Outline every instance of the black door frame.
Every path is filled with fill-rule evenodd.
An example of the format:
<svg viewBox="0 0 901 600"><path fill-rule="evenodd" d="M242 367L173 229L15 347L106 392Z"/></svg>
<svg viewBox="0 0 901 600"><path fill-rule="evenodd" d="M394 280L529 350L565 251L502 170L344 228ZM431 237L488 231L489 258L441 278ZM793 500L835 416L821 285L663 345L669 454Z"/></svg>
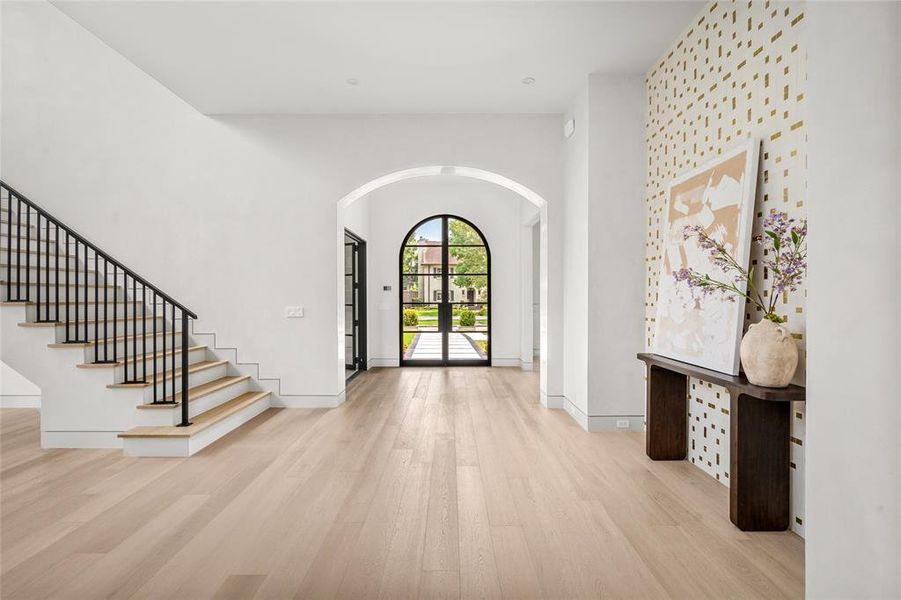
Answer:
<svg viewBox="0 0 901 600"><path fill-rule="evenodd" d="M416 223L403 238L400 248L398 262L399 267L398 318L398 349L400 366L491 366L492 356L492 312L491 273L492 265L490 248L486 238L479 228L469 220L457 215L444 213L430 216ZM404 359L403 342L404 331L403 312L405 303L403 298L404 266L403 262L404 252L410 237L423 223L441 218L442 226L442 239L441 243L442 253L442 301L438 303L432 302L421 302L421 304L438 304L438 329L442 336L442 360ZM448 341L449 335L453 330L453 304L471 304L467 302L448 302L450 276L448 267L449 259L448 226L449 219L454 219L469 225L479 236L485 249L487 262L487 302L473 304L484 304L488 307L487 318L487 338L486 359L473 360L463 359L453 359L449 357Z"/></svg>
<svg viewBox="0 0 901 600"><path fill-rule="evenodd" d="M354 302L350 304L345 301L345 307L353 306L352 315L357 317L352 326L352 334L346 334L347 327L345 322L345 345L349 336L354 348L353 356L356 369L345 381L349 381L368 368L367 349L367 321L366 278L367 274L366 241L361 237L345 227L345 247L349 245L353 246L352 252L356 254L355 260L352 260L352 266L350 274L346 269L346 263L343 267L345 277L351 277L353 288L356 293ZM348 242L346 238L350 238L353 242ZM349 366L345 362L345 369Z"/></svg>

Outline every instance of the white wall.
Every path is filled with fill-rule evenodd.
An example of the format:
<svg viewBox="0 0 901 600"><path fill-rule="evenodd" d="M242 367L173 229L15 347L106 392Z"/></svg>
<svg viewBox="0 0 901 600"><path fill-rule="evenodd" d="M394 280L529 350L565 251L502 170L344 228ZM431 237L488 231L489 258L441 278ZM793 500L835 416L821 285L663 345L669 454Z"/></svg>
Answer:
<svg viewBox="0 0 901 600"><path fill-rule="evenodd" d="M901 5L894 3L807 3L809 54L809 244L807 384L811 401L807 410L807 472L806 587L809 598L901 598L901 435L901 394L897 380L901 367L898 340L901 333L901 203L899 199L901 161L899 108L901 104Z"/></svg>
<svg viewBox="0 0 901 600"><path fill-rule="evenodd" d="M285 395L336 395L344 385L336 341L337 314L335 231L338 227L337 201L353 189L387 173L420 165L444 164L476 167L504 175L532 189L548 201L548 230L560 228L561 140L558 116L289 116L213 118L199 114L48 3L3 3L3 178L197 312L200 331L216 331L222 344L239 348L241 360L260 362L263 377L280 377ZM549 352L562 352L559 309L550 307ZM551 276L560 277L561 253L553 246L547 250ZM559 395L562 377L548 367L547 393ZM283 307L304 304L306 318L284 320ZM560 302L560 283L549 284L550 304ZM550 237L552 245L560 241L559 232Z"/></svg>
<svg viewBox="0 0 901 600"><path fill-rule="evenodd" d="M643 365L635 355L643 350L644 292L645 206L643 200L646 158L644 125L646 102L645 79L643 75L623 75L607 76L591 75L589 83L589 125L588 256L588 300L587 323L588 347L588 415L590 430L615 429L617 420L628 420L632 430L643 430L644 404Z"/></svg>
<svg viewBox="0 0 901 600"><path fill-rule="evenodd" d="M39 408L41 399L41 389L5 363L0 360L0 408Z"/></svg>
<svg viewBox="0 0 901 600"><path fill-rule="evenodd" d="M371 364L378 366L394 366L398 359L398 297L400 286L398 279L398 257L401 243L411 227L429 216L446 213L455 214L472 221L484 234L491 251L492 287L492 363L499 366L519 366L520 326L520 271L521 253L519 233L521 204L527 204L522 197L502 187L485 182L452 176L437 176L398 182L384 187L356 201L345 210L345 219L356 222L368 217L368 335ZM382 290L385 285L392 286L390 291Z"/></svg>
<svg viewBox="0 0 901 600"><path fill-rule="evenodd" d="M564 189L565 213L563 239L565 316L564 407L585 428L594 431L615 429L617 420L628 420L630 429L641 430L644 412L641 367L635 356L643 347L644 204L643 197L645 79L642 75L590 76L564 119L575 120L575 133L564 144Z"/></svg>
<svg viewBox="0 0 901 600"><path fill-rule="evenodd" d="M571 110L564 116L564 120L574 120L576 132L564 142L564 184L563 272L564 312L564 405L572 414L573 408L583 415L587 414L588 382L587 378L588 362L587 320L588 308L588 196L589 174L589 101L587 85L574 100Z"/></svg>
<svg viewBox="0 0 901 600"><path fill-rule="evenodd" d="M344 227L360 237L368 240L370 236L370 202L359 201L354 203L347 209L343 211Z"/></svg>

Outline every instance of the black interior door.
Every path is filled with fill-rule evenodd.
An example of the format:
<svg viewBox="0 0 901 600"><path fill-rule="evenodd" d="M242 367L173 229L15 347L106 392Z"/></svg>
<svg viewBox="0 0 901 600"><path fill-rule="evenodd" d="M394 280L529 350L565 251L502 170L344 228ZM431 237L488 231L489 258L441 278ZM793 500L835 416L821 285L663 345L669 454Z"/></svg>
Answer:
<svg viewBox="0 0 901 600"><path fill-rule="evenodd" d="M365 240L345 229L344 250L345 328L345 370L346 380L349 380L360 372L367 369L366 346L366 245Z"/></svg>

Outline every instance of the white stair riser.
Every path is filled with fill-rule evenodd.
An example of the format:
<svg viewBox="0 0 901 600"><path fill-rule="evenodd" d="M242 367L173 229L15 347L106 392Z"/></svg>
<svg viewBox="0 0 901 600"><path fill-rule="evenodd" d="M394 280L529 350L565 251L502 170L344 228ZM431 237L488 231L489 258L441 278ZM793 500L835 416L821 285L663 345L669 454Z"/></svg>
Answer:
<svg viewBox="0 0 901 600"><path fill-rule="evenodd" d="M186 457L194 454L260 414L269 408L269 401L267 397L239 411L189 438L123 438L123 446L125 454L129 456L164 457Z"/></svg>
<svg viewBox="0 0 901 600"><path fill-rule="evenodd" d="M14 230L12 239L7 237L5 227L0 232L0 248L6 249L8 246L14 250L34 250L49 251L55 253L56 244L51 240L42 239L39 243L35 236L30 239L23 237L17 238ZM60 254L66 254L63 251L65 244L61 242L60 249ZM68 254L74 254L74 250ZM79 253L84 252L80 248Z"/></svg>
<svg viewBox="0 0 901 600"><path fill-rule="evenodd" d="M153 333L154 320L151 316L145 320L115 321L107 321L107 330L105 335L102 321L98 323L96 333L94 323L87 323L83 320L71 320L68 326L69 337L68 341L78 340L83 341L91 341L98 338L126 336L139 335L144 333L145 324L147 333ZM66 342L66 325L63 323L55 327L57 342ZM172 347L172 325L166 322L166 347ZM162 332L163 319L159 317L155 320L157 332ZM181 345L180 328L175 331L175 346Z"/></svg>
<svg viewBox="0 0 901 600"><path fill-rule="evenodd" d="M37 232L37 217L32 215L30 222L25 218L19 219L14 215L11 221L7 216L6 208L0 208L3 217L0 221L0 235L5 236L10 236L14 239L20 235L24 236L30 233L32 237L35 237ZM47 235L47 231L44 219L41 219L40 227L40 231L42 238ZM50 238L55 237L55 226L50 228ZM62 238L66 235L62 233Z"/></svg>
<svg viewBox="0 0 901 600"><path fill-rule="evenodd" d="M133 339L121 339L104 343L104 336L101 331L100 338L100 342L95 346L89 346L85 348L85 362L90 362L94 360L94 352L96 351L101 359L108 359L112 357L114 352L117 357L121 357L126 352L125 345L128 346L127 353L131 355L133 347ZM146 343L147 353L154 353L153 344L156 339L156 352L161 352L163 349L162 342L163 344L162 334L158 331L156 337L150 332L145 336L137 336L136 342L141 353L142 344ZM172 336L167 327L166 344L166 349L171 348ZM180 347L180 329L176 336L178 338L176 347ZM189 340L189 345L195 345L194 343Z"/></svg>
<svg viewBox="0 0 901 600"><path fill-rule="evenodd" d="M12 211L11 219L5 201L0 208L0 212L3 216L0 219L0 228L5 236L9 230L8 227L10 227L14 236L18 226L24 232L28 225L27 216L23 215L21 220L16 211ZM32 215L30 229L34 232L37 226L36 216ZM41 221L42 235L45 230L45 222L42 217ZM55 232L55 226L50 230Z"/></svg>
<svg viewBox="0 0 901 600"><path fill-rule="evenodd" d="M237 384L226 387L189 402L189 414L192 419L202 413L218 406L244 393L249 391L249 380L245 380ZM169 426L176 425L181 422L181 405L175 405L165 408L137 409L137 425L158 426Z"/></svg>
<svg viewBox="0 0 901 600"><path fill-rule="evenodd" d="M77 266L83 270L84 266L83 261L77 261L75 257L62 254L57 258L54 253L46 254L19 252L18 253L14 247L8 255L5 248L0 254L0 262L2 262L2 266L0 266L0 273L5 279L8 265L13 271L19 264L23 269L27 266L38 266L50 269L73 269Z"/></svg>
<svg viewBox="0 0 901 600"><path fill-rule="evenodd" d="M144 306L133 302L124 303L120 301L115 304L109 299L105 306L101 297L96 305L96 312L92 296L88 305L81 301L77 306L73 303L69 305L68 315L71 321L76 318L94 320L96 314L101 320L107 313L110 318L129 317L143 314ZM37 304L27 306L28 321L33 322L37 320L56 320L65 321L67 313L66 306L61 300L59 307L59 319L57 319L57 307L54 295L47 299L42 293L40 310L39 314ZM31 301L38 301L36 295Z"/></svg>
<svg viewBox="0 0 901 600"><path fill-rule="evenodd" d="M95 282L102 283L102 277L98 278L96 273L90 270L86 273L83 269L67 271L45 271L34 266L30 268L22 264L20 268L13 267L7 279L7 268L0 269L0 275L4 281L14 283L47 283L51 286L58 286L65 287L68 275L68 285L88 284L92 287ZM90 289L91 296L93 296L93 288Z"/></svg>
<svg viewBox="0 0 901 600"><path fill-rule="evenodd" d="M146 373L148 378L156 372L163 372L163 357L159 355L156 359L155 372L153 359L148 357L146 361ZM144 376L145 368L144 361L138 360L136 367L130 361L127 366L128 377L133 378L137 375L140 379ZM165 359L165 369L170 371L173 367L173 359L177 368L181 368L182 352L174 354L166 354ZM201 348L188 353L189 365L206 360L206 348ZM123 382L126 374L126 365L120 365L110 370L112 375L111 382ZM127 357L133 356L133 349L129 345ZM136 351L140 354L144 353L142 348L139 344ZM151 353L152 348L147 348L147 354ZM118 358L123 360L123 355L119 353Z"/></svg>
<svg viewBox="0 0 901 600"><path fill-rule="evenodd" d="M39 286L33 281L27 286L23 279L21 284L12 283L12 286L5 283L0 284L0 291L3 301L28 300L34 301L37 297L37 290L40 286L40 298L56 298L56 290L59 290L60 303L65 303L67 290L70 303L75 304L76 293L80 304L86 300L93 301L95 291L94 287L75 286L74 279L68 286L62 283L59 287L43 283ZM121 287L117 289L107 286L97 288L97 297L101 302L105 297L108 301L119 300L127 300L132 298ZM5 272L0 274L0 281L4 281Z"/></svg>
<svg viewBox="0 0 901 600"><path fill-rule="evenodd" d="M193 387L219 379L227 375L227 363L216 367L204 369L200 371L189 374L189 387ZM179 375L172 379L165 380L165 396L163 393L163 382L157 382L156 386L159 400L172 396L173 388L177 394L181 391L181 376ZM144 395L144 403L149 403L153 401L153 386L142 387ZM175 368L180 369L180 362Z"/></svg>

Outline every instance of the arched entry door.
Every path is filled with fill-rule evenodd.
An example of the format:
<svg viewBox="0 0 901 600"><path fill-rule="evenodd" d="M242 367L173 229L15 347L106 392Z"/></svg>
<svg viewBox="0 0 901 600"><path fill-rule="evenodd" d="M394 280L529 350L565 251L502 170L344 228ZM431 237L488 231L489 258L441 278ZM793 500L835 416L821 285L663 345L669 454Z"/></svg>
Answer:
<svg viewBox="0 0 901 600"><path fill-rule="evenodd" d="M490 269L490 251L485 238L474 224L460 217L449 215L436 215L420 222L411 229L402 243L399 260L400 293L400 365L463 365L487 366L491 361Z"/></svg>

